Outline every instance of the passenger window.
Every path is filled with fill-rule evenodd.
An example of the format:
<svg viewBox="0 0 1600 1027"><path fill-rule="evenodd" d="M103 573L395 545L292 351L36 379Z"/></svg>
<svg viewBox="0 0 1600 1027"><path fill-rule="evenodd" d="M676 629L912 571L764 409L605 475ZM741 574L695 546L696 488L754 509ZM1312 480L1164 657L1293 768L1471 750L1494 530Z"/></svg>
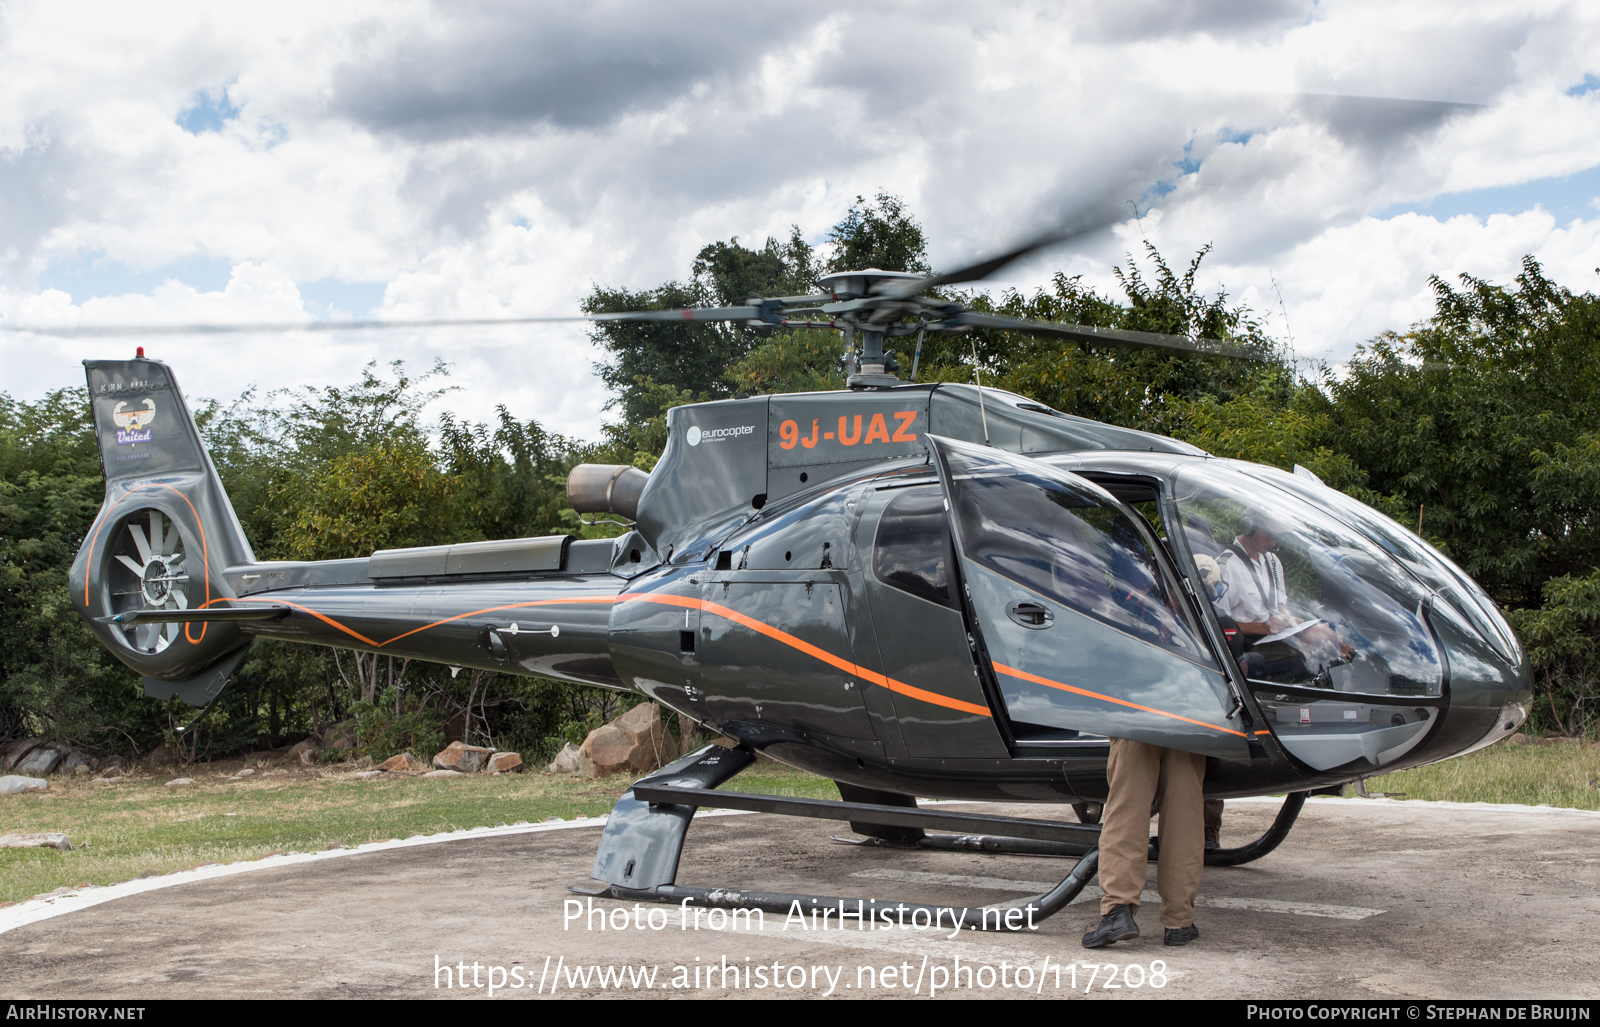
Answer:
<svg viewBox="0 0 1600 1027"><path fill-rule="evenodd" d="M902 491L885 508L880 518L873 558L874 573L884 583L935 603L951 607L948 564L950 549L943 494L937 487L925 486Z"/></svg>

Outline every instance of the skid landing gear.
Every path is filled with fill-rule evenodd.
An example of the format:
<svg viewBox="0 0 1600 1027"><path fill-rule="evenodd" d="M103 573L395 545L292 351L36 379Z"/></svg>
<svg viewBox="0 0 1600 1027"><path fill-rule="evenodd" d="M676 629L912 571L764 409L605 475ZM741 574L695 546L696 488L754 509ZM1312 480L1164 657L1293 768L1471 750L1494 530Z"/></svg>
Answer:
<svg viewBox="0 0 1600 1027"><path fill-rule="evenodd" d="M1044 838L980 835L918 834L911 838L891 833L903 829L853 821L851 829L865 838L832 836L832 840L846 844L903 848L1059 857L1082 857L1097 846L1099 824L1084 825L1078 829L1090 833L1084 840L1059 840ZM1204 861L1206 866L1236 866L1255 861L1275 850L1288 835L1304 805L1308 793L1288 793L1273 823L1262 836L1242 846L1205 850ZM1159 859L1159 842L1152 835L1148 857L1152 862Z"/></svg>
<svg viewBox="0 0 1600 1027"><path fill-rule="evenodd" d="M1025 931L1068 905L1094 877L1098 866L1098 827L869 803L801 799L712 790L755 761L747 750L707 747L636 782L619 800L607 822L590 876L606 885L596 889L570 888L577 894L631 901L649 901L709 907L752 909L784 914L832 908L861 923L920 923L983 931ZM1075 866L1058 885L1040 896L982 907L956 907L676 884L675 879L684 837L696 809L702 805L862 823L923 833L924 828L999 830L1015 840L1067 843L1083 850Z"/></svg>
<svg viewBox="0 0 1600 1027"><path fill-rule="evenodd" d="M1011 931L1028 929L1067 906L1097 874L1099 825L992 816L918 807L910 797L841 785L841 794L858 801L817 800L714 790L755 761L751 751L709 746L639 780L618 800L604 830L590 877L605 884L597 889L570 888L575 893L596 897L807 915L830 908L860 922L922 922L974 930ZM845 821L867 838L835 840L888 847L1072 857L1078 860L1059 884L1040 896L982 907L956 907L677 884L675 880L685 835L697 809L703 806ZM1247 846L1206 851L1207 865L1239 865L1267 855L1287 836L1306 799L1304 793L1290 793L1268 832ZM985 833L928 834L928 829ZM1150 859L1159 857L1158 847L1152 843Z"/></svg>

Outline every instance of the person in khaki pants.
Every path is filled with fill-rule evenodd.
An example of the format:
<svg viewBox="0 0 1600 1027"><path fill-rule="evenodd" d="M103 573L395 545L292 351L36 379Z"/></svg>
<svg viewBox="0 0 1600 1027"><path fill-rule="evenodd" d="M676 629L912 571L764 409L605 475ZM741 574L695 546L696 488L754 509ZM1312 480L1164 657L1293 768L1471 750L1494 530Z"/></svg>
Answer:
<svg viewBox="0 0 1600 1027"><path fill-rule="evenodd" d="M1107 768L1109 793L1103 816L1099 850L1099 881L1103 892L1100 924L1082 938L1085 948L1097 948L1140 935L1134 919L1146 878L1150 819L1153 804L1160 807L1157 889L1161 899L1160 919L1166 945L1184 945L1200 936L1192 918L1204 861L1205 821L1203 787L1205 756L1114 737Z"/></svg>

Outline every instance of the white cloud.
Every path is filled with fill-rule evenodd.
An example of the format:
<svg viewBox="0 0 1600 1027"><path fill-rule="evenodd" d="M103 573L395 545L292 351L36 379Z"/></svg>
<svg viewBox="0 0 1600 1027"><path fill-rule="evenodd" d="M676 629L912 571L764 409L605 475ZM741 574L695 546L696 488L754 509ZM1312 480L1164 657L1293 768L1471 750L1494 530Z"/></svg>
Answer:
<svg viewBox="0 0 1600 1027"><path fill-rule="evenodd" d="M1484 218L1371 217L1392 204L1564 175L1600 164L1600 93L1566 93L1600 66L1600 13L1578 3L1310 3L1292 0L1063 6L1040 3L663 7L612 0L593 5L282 4L242 9L171 3L161 11L35 3L8 5L0 50L0 322L292 320L313 309L295 286L314 281L387 282L386 317L566 315L595 284L640 288L685 275L694 252L714 238L782 236L792 222L816 239L858 194L900 193L926 226L939 267L1000 247L1090 203L1144 198L1158 208L1141 226L1175 264L1209 241L1216 281L1261 310L1276 306L1278 281L1300 352L1339 361L1379 330L1405 327L1431 310L1427 275L1466 272L1506 281L1531 252L1566 286L1592 290L1598 219L1562 225L1540 212ZM349 380L367 359L452 360L463 391L450 401L473 417L501 402L558 430L593 436L605 396L588 369L595 355L580 326L160 341L189 392L228 397L246 386ZM92 260L153 272L202 257L235 268L226 290L205 293L173 281L137 296L67 296L38 284L42 269ZM57 343L0 333L6 389L22 396L78 380L77 359L125 346L123 341ZM1035 286L1061 265L1101 283L1140 233L1128 225L1012 270L1003 285ZM185 132L175 121L202 96L239 115L213 131Z"/></svg>

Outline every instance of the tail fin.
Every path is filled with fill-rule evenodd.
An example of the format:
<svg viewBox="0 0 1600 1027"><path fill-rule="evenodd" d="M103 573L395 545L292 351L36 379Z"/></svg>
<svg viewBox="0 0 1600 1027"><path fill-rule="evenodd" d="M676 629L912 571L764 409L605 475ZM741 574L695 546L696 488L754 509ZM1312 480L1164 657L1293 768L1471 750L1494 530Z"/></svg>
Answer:
<svg viewBox="0 0 1600 1027"><path fill-rule="evenodd" d="M84 361L106 488L105 501L74 562L69 580L72 597L91 629L118 659L143 675L147 694L163 699L176 695L193 705L205 705L219 693L251 640L233 623L149 623L124 626L110 619L136 610L215 608L234 596L222 572L230 565L255 562L253 553L167 364L141 357L132 360Z"/></svg>

